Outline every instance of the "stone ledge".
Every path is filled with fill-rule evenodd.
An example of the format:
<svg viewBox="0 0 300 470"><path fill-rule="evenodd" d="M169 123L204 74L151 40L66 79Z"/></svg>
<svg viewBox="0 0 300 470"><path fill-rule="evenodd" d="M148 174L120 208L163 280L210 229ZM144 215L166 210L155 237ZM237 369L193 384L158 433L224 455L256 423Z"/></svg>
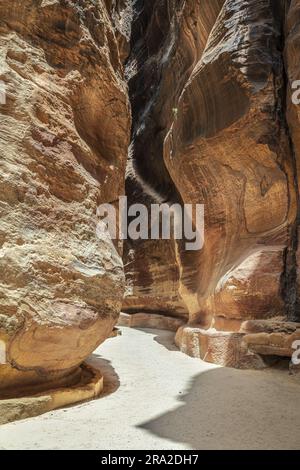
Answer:
<svg viewBox="0 0 300 470"><path fill-rule="evenodd" d="M131 314L121 313L118 325L134 328L143 328L164 329L175 332L175 344L182 352L192 357L201 359L208 362L223 366L244 369L260 369L268 367L280 357L291 357L293 353L292 345L294 341L300 340L300 324L296 323L274 320L252 320L241 323L239 331L220 331L213 328L205 330L197 326L185 324L183 320L158 314L141 313ZM295 375L299 368L294 368L291 363L290 370Z"/></svg>
<svg viewBox="0 0 300 470"><path fill-rule="evenodd" d="M175 342L179 349L186 354L192 357L201 359L207 362L223 366L229 367L246 369L250 368L255 369L261 369L268 366L267 362L260 355L248 350L243 341L244 334L237 332L233 333L229 332L218 331L213 328L206 330L197 327L185 326L178 329L175 338Z"/></svg>
<svg viewBox="0 0 300 470"><path fill-rule="evenodd" d="M202 359L209 362L224 366L239 368L250 368L261 369L269 366L272 358L279 357L291 357L294 351L292 347L294 341L300 340L300 324L289 322L281 322L270 320L263 321L254 321L244 322L239 332L230 332L218 331L213 328L204 330L196 326L184 326L178 329L175 338L175 342L179 349L190 356Z"/></svg>
<svg viewBox="0 0 300 470"><path fill-rule="evenodd" d="M82 371L80 381L75 385L62 388L53 389L43 393L24 397L0 400L0 425L13 421L32 417L63 407L98 397L101 393L103 389L103 378L100 372L96 369L84 363L81 367Z"/></svg>
<svg viewBox="0 0 300 470"><path fill-rule="evenodd" d="M118 326L124 326L134 328L144 328L163 329L175 332L175 344L182 352L192 357L201 359L207 362L211 362L219 365L238 368L254 368L259 369L267 366L265 362L258 354L249 352L246 347L242 352L242 340L245 335L241 333L221 332L214 329L204 330L200 328L186 325L183 320L178 319L157 314L142 313L131 314L121 313L118 324Z"/></svg>

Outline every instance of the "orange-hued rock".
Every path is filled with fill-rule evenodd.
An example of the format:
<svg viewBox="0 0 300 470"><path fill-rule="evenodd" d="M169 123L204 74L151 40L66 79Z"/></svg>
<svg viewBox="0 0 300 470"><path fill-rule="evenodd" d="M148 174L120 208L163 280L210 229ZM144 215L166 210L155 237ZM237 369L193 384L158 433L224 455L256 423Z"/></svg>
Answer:
<svg viewBox="0 0 300 470"><path fill-rule="evenodd" d="M265 271L276 250L283 258L283 250L290 245L289 230L296 217L296 193L294 185L293 161L283 112L283 69L279 39L281 14L280 7L271 9L269 1L240 2L227 0L212 31L203 54L184 87L178 103L178 112L165 141L164 156L169 172L185 203L205 203L205 246L197 255L198 260L192 288L183 285L183 294L188 304L191 298L190 319L207 327L211 326L216 310L214 303L216 292L219 298L218 309L222 315L219 293L234 269L246 263L254 269L255 261L249 258L261 252L264 246L264 258L260 258L260 271ZM251 305L256 317L260 316L260 310L268 308L269 297L262 287L260 295L252 296ZM273 261L270 278L277 274L277 290L274 296L280 296L280 276L284 269L282 263ZM239 311L246 318L248 313L241 304ZM244 293L241 287L240 297L243 304ZM247 277L251 278L251 268ZM183 263L186 256L183 252Z"/></svg>
<svg viewBox="0 0 300 470"><path fill-rule="evenodd" d="M179 271L176 259L175 246L167 240L146 240L148 241L132 242L126 241L124 248L124 266L126 277L126 290L122 308L125 311L133 313L145 311L154 314L160 314L183 318L187 318L186 308L184 303L178 294L179 284Z"/></svg>
<svg viewBox="0 0 300 470"><path fill-rule="evenodd" d="M216 288L213 301L214 303L213 307L215 312L214 325L217 329L230 331L238 331L245 318L252 319L266 319L285 314L285 306L279 290L280 284L280 279L283 268L283 260L282 251L258 251L227 273L222 279Z"/></svg>
<svg viewBox="0 0 300 470"><path fill-rule="evenodd" d="M146 197L155 202L205 204L205 241L203 249L197 252L187 251L184 242L170 242L170 251L175 253L168 263L165 257L167 249L153 251L151 244L131 242L132 258L128 278L136 280L132 293L126 299L126 311L147 312L146 291L153 298L159 293L155 304L161 313L169 314L161 287L161 279L152 275L155 266L163 265L164 283L169 278L173 298L181 299L185 306L184 313L173 305L172 314L188 319L187 330L181 329L177 336L177 344L188 353L196 337L193 354L211 361L236 366L252 365L259 367L264 363L255 351L248 349L241 328L245 321L278 319L282 322L300 320L297 293L297 223L298 201L297 168L300 160L297 151L299 129L298 110L290 105L291 90L287 90L286 73L289 81L299 79L297 58L300 1L242 0L173 2L167 1L147 3L137 12L133 28L131 53L126 67L133 110L133 133L127 177L127 193L132 202L142 202ZM176 286L171 282L177 265Z"/></svg>
<svg viewBox="0 0 300 470"><path fill-rule="evenodd" d="M267 356L283 356L292 354L292 342L299 339L299 205L300 137L299 107L292 98L299 75L300 0L77 0L9 0L0 3L0 397L18 392L79 384L80 363L111 334L121 308L133 317L123 317L130 326L158 326L177 330L176 343L187 353L216 363L238 367L265 367ZM99 203L116 203L126 190L128 204L143 203L149 208L152 203L205 204L205 238L202 250L188 252L185 240L126 240L122 264L122 242L96 236L96 210Z"/></svg>
<svg viewBox="0 0 300 470"><path fill-rule="evenodd" d="M69 382L62 386L57 381L55 384L56 389L51 389L50 383L47 392L37 393L33 396L30 396L32 391L32 384L28 389L14 386L14 389L9 391L8 399L2 393L2 398L0 401L0 425L13 421L35 416L72 404L90 399L97 398L103 390L103 377L98 370L87 364L83 364L78 370L77 379L74 383ZM24 392L28 394L28 396L24 396ZM35 387L35 392L38 390Z"/></svg>
<svg viewBox="0 0 300 470"><path fill-rule="evenodd" d="M133 134L127 171L126 190L130 203L139 202L148 205L169 200L176 202L180 197L170 177L163 160L163 145L165 137L176 113L177 102L183 87L202 53L211 29L225 0L174 2L168 1L140 2L136 8L135 20L132 27L131 52L126 66L133 117ZM123 307L126 311L136 312L140 311L157 312L187 318L188 310L179 293L179 281L181 269L178 263L176 247L174 241L161 241L128 242L125 247L125 268L128 290Z"/></svg>
<svg viewBox="0 0 300 470"><path fill-rule="evenodd" d="M103 0L90 1L46 0L9 0L0 3L0 48L1 64L0 79L6 90L6 102L0 105L0 338L1 359L5 364L0 365L0 393L30 385L39 387L72 382L82 361L103 341L110 335L117 320L124 292L124 274L118 243L115 247L110 239L99 239L96 235L96 208L100 203L115 201L124 191L124 177L130 128L130 110L119 50L119 38L112 20L114 12Z"/></svg>

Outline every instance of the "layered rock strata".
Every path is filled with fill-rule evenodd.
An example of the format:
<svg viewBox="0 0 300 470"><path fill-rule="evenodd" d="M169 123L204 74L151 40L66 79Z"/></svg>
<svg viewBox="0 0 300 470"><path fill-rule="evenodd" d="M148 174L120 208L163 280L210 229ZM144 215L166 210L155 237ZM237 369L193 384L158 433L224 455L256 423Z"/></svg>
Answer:
<svg viewBox="0 0 300 470"><path fill-rule="evenodd" d="M0 52L1 60L0 79L6 95L0 106L0 335L1 356L0 375L0 397L41 390L80 382L80 363L103 341L109 337L118 317L124 291L124 276L119 243L114 244L109 238L96 238L96 208L103 202L114 202L124 191L124 178L130 127L130 110L122 63L126 41L122 28L114 26L122 12L115 9L115 2L80 0L11 0L0 4Z"/></svg>
<svg viewBox="0 0 300 470"><path fill-rule="evenodd" d="M42 392L45 388L70 386L81 383L81 362L113 331L121 306L132 317L122 316L122 321L131 326L162 325L176 331L176 342L184 352L212 362L239 367L263 367L271 356L291 356L294 342L300 338L298 242L299 107L293 96L298 75L300 0L14 0L0 4L0 167L0 397ZM109 202L117 206L118 196L124 194L125 160L128 204L141 202L149 208L152 203L205 204L205 246L199 251L186 251L185 240L126 241L123 260L121 242L95 236L97 205ZM124 268L127 280L124 296Z"/></svg>
<svg viewBox="0 0 300 470"><path fill-rule="evenodd" d="M177 344L188 353L217 363L242 367L263 367L265 355L292 355L292 340L299 338L299 324L295 323L292 335L290 322L299 322L297 266L298 162L298 111L291 102L291 82L298 78L297 51L299 16L299 1L268 0L161 1L137 2L130 57L127 66L133 113L132 149L126 190L133 201L143 201L146 195L156 202L205 204L205 245L199 252L186 252L184 243L168 242L175 255L167 264L164 250L160 255L145 247L146 268L139 255L139 246L132 242L132 264L127 268L128 278L135 278L141 291L159 292L160 279L152 275L151 267L159 263L172 281L175 261L178 283L172 286L172 295L182 300L185 306L185 314L178 310L174 313L183 319L188 316L187 326L180 329L176 337ZM126 312L138 302L134 295L126 300ZM169 315L164 296L160 296L161 311ZM247 334L257 334L258 327L262 336L248 341ZM139 306L142 312L147 311L147 303Z"/></svg>

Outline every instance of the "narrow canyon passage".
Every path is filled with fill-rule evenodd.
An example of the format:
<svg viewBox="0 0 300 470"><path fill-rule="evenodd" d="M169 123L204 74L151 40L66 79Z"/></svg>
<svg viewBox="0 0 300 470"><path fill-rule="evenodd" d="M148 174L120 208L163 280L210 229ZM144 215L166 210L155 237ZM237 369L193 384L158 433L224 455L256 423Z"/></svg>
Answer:
<svg viewBox="0 0 300 470"><path fill-rule="evenodd" d="M125 186L129 204L141 204L147 207L163 202L171 205L203 204L205 214L204 245L200 250L187 250L182 240L125 240L123 257L126 279L126 294L121 309L128 314L143 312L179 318L183 322L176 335L176 343L182 351L220 365L241 368L263 368L268 362L268 356L291 356L291 344L299 335L299 271L298 226L299 222L298 159L298 111L292 100L293 81L297 76L298 38L299 34L297 21L293 20L300 10L300 1L272 0L232 0L190 1L173 0L157 1L137 0L133 5L129 54L125 64L125 75L128 85L132 117L131 139Z"/></svg>
<svg viewBox="0 0 300 470"><path fill-rule="evenodd" d="M0 2L0 422L0 449L300 449L300 367L294 355L300 342L300 207L299 200L300 136L300 0L13 0ZM164 219L152 217L152 207L163 203L169 210L169 226L176 226L169 207L204 206L203 246L194 250L186 246L187 234L162 236ZM138 204L147 237L132 237L129 232ZM98 210L105 207L117 215L111 234ZM120 201L126 199L128 210L124 223ZM113 337L115 325L119 325L123 335ZM159 226L155 237L150 229ZM196 227L195 214L189 217Z"/></svg>
<svg viewBox="0 0 300 470"><path fill-rule="evenodd" d="M127 449L277 449L298 449L300 444L300 400L299 385L288 375L288 371L238 371L233 369L221 368L187 356L177 350L173 343L173 334L162 330L139 330L122 328L122 336L108 340L90 357L90 362L104 373L106 388L104 396L94 401L69 408L59 410L34 418L5 425L0 427L0 449Z"/></svg>

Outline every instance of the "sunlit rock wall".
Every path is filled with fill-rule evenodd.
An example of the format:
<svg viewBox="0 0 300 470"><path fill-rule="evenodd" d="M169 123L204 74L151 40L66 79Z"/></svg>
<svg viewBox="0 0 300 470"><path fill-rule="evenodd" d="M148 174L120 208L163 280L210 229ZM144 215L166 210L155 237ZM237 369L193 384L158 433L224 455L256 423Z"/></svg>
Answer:
<svg viewBox="0 0 300 470"><path fill-rule="evenodd" d="M264 365L255 343L266 342L265 355L291 355L292 348L284 323L299 320L297 293L297 219L298 203L296 142L298 133L298 118L295 109L290 110L290 93L287 89L287 75L297 76L297 44L300 3L281 0L167 1L137 2L130 55L127 66L133 113L132 147L127 182L127 191L132 201L142 201L145 193L153 200L205 205L205 245L199 252L186 251L184 241L176 244L169 262L170 280L176 263L178 271L178 281L171 292L183 301L188 318L187 326L177 333L177 344L188 353L219 363L239 366ZM151 249L145 248L146 265L139 256L127 267L127 278L136 277L139 286L154 292L160 291L160 279L145 275L144 266L152 266L160 261L166 274L167 267L164 250L152 257ZM264 336L252 337L250 349L245 336L258 331ZM133 243L130 249L139 253L139 246ZM165 299L161 296L161 311L164 311ZM125 303L130 312L130 296ZM270 339L273 329L279 333ZM292 121L294 128L294 136L290 126Z"/></svg>
<svg viewBox="0 0 300 470"><path fill-rule="evenodd" d="M0 106L0 339L4 345L5 364L0 365L0 393L15 393L25 386L70 382L79 364L105 339L110 335L119 313L124 291L124 277L120 247L108 238L101 240L96 237L96 210L99 203L116 201L119 195L124 193L124 179L130 128L130 109L124 77L119 44L126 41L111 19L117 15L113 2L81 0L77 1L57 0L12 0L0 2L0 79L6 90L6 102Z"/></svg>

